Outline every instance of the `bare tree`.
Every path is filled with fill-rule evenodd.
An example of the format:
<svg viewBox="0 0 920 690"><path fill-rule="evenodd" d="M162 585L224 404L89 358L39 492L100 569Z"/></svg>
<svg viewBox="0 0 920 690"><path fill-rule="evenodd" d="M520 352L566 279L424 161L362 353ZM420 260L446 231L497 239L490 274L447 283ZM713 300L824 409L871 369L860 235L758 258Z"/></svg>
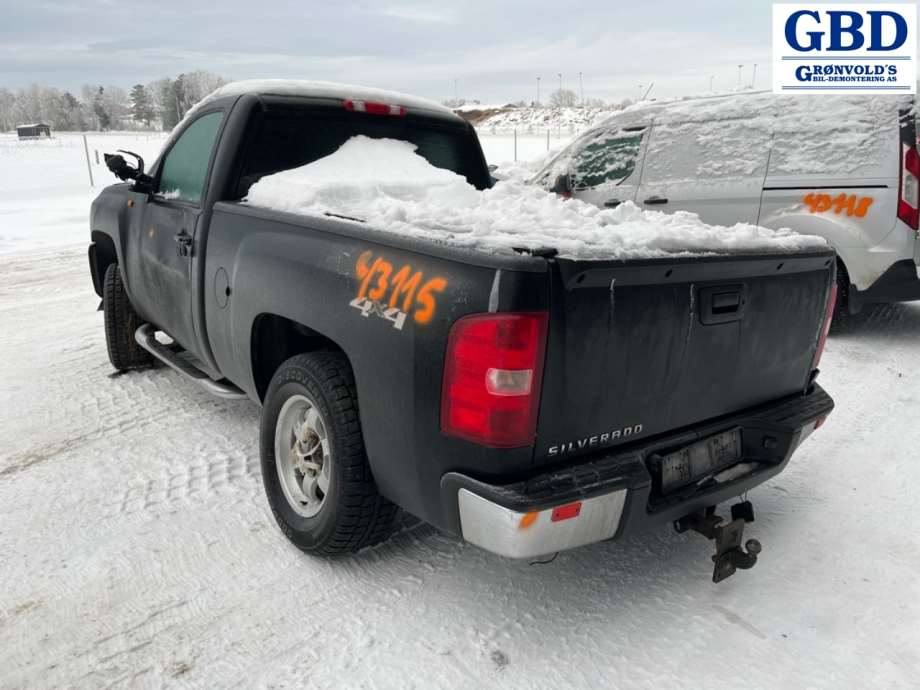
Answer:
<svg viewBox="0 0 920 690"><path fill-rule="evenodd" d="M566 89L558 89L551 94L550 99L550 105L558 107L573 107L577 104L578 100L577 94L574 91Z"/></svg>
<svg viewBox="0 0 920 690"><path fill-rule="evenodd" d="M148 127L151 120L159 118L164 129L168 130L175 126L194 104L227 82L222 77L210 72L200 70L180 75L175 80L166 78L153 82L146 86L135 84L131 98L121 87L90 84L82 85L79 96L54 88L35 84L15 91L0 87L0 131L9 131L17 125L40 121L49 123L54 129L76 131L90 129L122 129L137 128L143 123Z"/></svg>
<svg viewBox="0 0 920 690"><path fill-rule="evenodd" d="M14 94L5 88L0 88L0 131L7 131L12 129L17 124L14 120L13 114L13 110L16 100Z"/></svg>

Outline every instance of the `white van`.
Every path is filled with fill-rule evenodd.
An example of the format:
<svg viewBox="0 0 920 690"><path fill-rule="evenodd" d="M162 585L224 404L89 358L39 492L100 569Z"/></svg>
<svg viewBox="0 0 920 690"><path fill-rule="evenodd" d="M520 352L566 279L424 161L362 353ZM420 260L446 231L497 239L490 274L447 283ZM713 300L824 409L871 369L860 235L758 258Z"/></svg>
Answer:
<svg viewBox="0 0 920 690"><path fill-rule="evenodd" d="M918 211L920 204L920 166L914 98L909 96L776 96L767 92L639 104L621 112L581 135L541 170L532 181L549 189L609 209L629 200L647 210L695 212L707 223L729 225L740 221L823 236L838 251L839 310L855 313L865 304L920 299Z"/></svg>

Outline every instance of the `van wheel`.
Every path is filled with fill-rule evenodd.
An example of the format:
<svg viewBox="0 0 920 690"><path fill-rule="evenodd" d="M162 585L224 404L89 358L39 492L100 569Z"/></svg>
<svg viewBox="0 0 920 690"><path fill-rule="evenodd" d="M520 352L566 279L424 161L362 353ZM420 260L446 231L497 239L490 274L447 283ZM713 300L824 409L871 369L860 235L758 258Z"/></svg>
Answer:
<svg viewBox="0 0 920 690"><path fill-rule="evenodd" d="M134 336L135 332L143 323L131 304L125 291L117 264L111 263L106 270L103 285L103 304L105 331L108 356L113 367L120 371L149 366L152 362L152 356L137 343Z"/></svg>
<svg viewBox="0 0 920 690"><path fill-rule="evenodd" d="M313 555L332 556L355 552L364 547L382 542L389 534L398 508L379 494L367 460L360 423L353 373L347 360L341 353L317 352L292 357L282 364L273 377L266 394L261 416L260 448L263 483L272 513L285 535L300 549Z"/></svg>

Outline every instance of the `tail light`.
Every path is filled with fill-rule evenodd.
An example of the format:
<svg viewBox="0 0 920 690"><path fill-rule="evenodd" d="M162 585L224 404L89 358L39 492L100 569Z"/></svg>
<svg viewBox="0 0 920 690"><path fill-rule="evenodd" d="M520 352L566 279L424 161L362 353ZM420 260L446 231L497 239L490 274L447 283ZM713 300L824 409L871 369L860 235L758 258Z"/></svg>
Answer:
<svg viewBox="0 0 920 690"><path fill-rule="evenodd" d="M812 367L812 370L817 369L821 359L825 346L835 309L838 290L836 280L831 287L826 307L826 311Z"/></svg>
<svg viewBox="0 0 920 690"><path fill-rule="evenodd" d="M470 315L458 320L451 329L447 347L441 405L441 428L444 433L491 447L508 448L532 445L535 437L545 351L548 316L546 312L510 313Z"/></svg>
<svg viewBox="0 0 920 690"><path fill-rule="evenodd" d="M398 105L350 99L343 101L343 107L347 110L355 112L362 112L370 114L379 115L406 116L406 108Z"/></svg>
<svg viewBox="0 0 920 690"><path fill-rule="evenodd" d="M898 207L898 218L915 231L920 227L920 156L915 145L911 143L902 145L902 160Z"/></svg>

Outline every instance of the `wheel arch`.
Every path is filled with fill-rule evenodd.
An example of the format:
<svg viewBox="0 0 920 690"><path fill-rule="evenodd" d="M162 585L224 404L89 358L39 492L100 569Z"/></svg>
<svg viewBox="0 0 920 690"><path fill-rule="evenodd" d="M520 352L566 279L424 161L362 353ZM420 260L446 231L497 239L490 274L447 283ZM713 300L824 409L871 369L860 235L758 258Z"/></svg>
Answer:
<svg viewBox="0 0 920 690"><path fill-rule="evenodd" d="M94 289L98 296L102 297L105 273L109 265L118 263L116 247L112 238L107 234L101 231L91 231L91 242L88 253L92 280Z"/></svg>
<svg viewBox="0 0 920 690"><path fill-rule="evenodd" d="M258 401L263 402L271 380L277 370L284 361L296 355L310 352L323 351L341 352L351 364L347 354L337 343L317 330L289 318L271 313L260 313L252 322L250 342L250 364Z"/></svg>

